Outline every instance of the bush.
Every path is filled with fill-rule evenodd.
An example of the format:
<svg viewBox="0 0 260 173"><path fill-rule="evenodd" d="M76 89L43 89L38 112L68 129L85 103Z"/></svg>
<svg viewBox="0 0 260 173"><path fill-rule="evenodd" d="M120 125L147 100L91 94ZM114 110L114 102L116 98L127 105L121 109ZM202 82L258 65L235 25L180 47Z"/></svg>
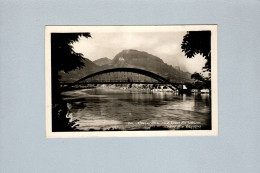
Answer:
<svg viewBox="0 0 260 173"><path fill-rule="evenodd" d="M79 120L73 120L72 122L70 117L68 117L69 113L66 103L59 103L61 104L57 104L53 105L52 114L52 131L55 132L71 131L75 131L79 129L76 128L80 125L76 123Z"/></svg>

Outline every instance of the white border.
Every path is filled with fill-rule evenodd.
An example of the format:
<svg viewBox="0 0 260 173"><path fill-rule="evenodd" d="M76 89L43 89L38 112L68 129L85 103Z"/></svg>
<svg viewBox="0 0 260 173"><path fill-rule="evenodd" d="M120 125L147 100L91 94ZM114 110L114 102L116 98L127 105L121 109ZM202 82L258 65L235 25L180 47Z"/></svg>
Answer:
<svg viewBox="0 0 260 173"><path fill-rule="evenodd" d="M46 138L69 138L92 137L140 137L163 136L218 136L218 90L217 67L217 25L172 25L170 26L45 26L45 87L46 93L45 97L46 125ZM90 32L156 32L179 31L198 31L201 30L211 30L211 76L212 102L211 100L212 108L212 130L179 130L157 131L112 131L90 132L79 132L78 131L72 132L52 132L51 103L51 33L55 32L57 33Z"/></svg>

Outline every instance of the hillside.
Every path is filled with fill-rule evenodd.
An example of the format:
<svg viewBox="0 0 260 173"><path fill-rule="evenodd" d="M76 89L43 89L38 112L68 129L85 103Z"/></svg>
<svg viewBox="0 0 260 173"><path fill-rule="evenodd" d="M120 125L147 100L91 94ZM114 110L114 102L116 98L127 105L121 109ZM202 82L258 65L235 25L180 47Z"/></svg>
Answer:
<svg viewBox="0 0 260 173"><path fill-rule="evenodd" d="M110 58L105 57L103 58L101 58L92 62L96 63L95 64L99 66L108 65L112 63L112 60L108 59Z"/></svg>
<svg viewBox="0 0 260 173"><path fill-rule="evenodd" d="M83 61L84 65L85 63L84 67L75 70L68 73L60 72L59 74L61 77L60 82L74 82L85 76L101 70L103 69L103 68L97 65L88 59L84 58Z"/></svg>
<svg viewBox="0 0 260 173"><path fill-rule="evenodd" d="M87 59L84 59L84 67L71 72L67 74L65 73L60 73L62 82L73 82L89 74L102 70L113 68L125 67L132 68L137 68L142 69L156 73L173 82L191 82L190 76L192 75L190 73L181 71L179 68L175 68L163 62L163 60L157 57L146 52L142 52L137 50L124 50L119 53L111 60L105 57L97 60L93 62Z"/></svg>
<svg viewBox="0 0 260 173"><path fill-rule="evenodd" d="M102 66L105 68L114 68L121 67L138 68L153 72L158 74L174 82L187 82L191 81L190 77L191 75L190 73L181 71L179 68L177 69L163 62L163 60L158 57L157 57L146 52L142 52L137 50L123 50L115 56L110 64L106 64Z"/></svg>

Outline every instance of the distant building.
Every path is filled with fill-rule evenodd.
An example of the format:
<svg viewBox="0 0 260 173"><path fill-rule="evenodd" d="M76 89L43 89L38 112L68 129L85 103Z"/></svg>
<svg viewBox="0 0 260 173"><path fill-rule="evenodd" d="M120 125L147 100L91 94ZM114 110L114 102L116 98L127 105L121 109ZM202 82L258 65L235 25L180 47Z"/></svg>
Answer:
<svg viewBox="0 0 260 173"><path fill-rule="evenodd" d="M192 89L191 92L193 93L197 93L201 91L198 89Z"/></svg>
<svg viewBox="0 0 260 173"><path fill-rule="evenodd" d="M121 57L120 56L119 61L125 61L123 57Z"/></svg>
<svg viewBox="0 0 260 173"><path fill-rule="evenodd" d="M209 93L210 92L209 89L203 89L202 88L201 93Z"/></svg>
<svg viewBox="0 0 260 173"><path fill-rule="evenodd" d="M175 68L175 69L180 71L180 67L178 66L173 67Z"/></svg>

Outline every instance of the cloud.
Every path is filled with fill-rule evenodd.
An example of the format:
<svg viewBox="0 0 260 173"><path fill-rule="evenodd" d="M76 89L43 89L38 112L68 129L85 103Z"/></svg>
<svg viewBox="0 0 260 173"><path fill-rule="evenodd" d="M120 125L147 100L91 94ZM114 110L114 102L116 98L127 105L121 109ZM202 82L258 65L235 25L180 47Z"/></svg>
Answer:
<svg viewBox="0 0 260 173"><path fill-rule="evenodd" d="M92 61L103 57L107 57L111 59L120 52L125 49L135 49L140 51L144 51L159 57L166 63L170 65L176 66L180 66L181 69L192 73L196 71L197 72L201 72L202 68L205 64L205 59L199 55L194 58L190 59L186 58L184 54L181 49L181 45L183 37L187 32L116 32L110 33L112 32L96 32L98 33L92 32L91 34L92 38L81 37L78 42L73 44L74 50L75 51L84 55L84 57L89 59Z"/></svg>

